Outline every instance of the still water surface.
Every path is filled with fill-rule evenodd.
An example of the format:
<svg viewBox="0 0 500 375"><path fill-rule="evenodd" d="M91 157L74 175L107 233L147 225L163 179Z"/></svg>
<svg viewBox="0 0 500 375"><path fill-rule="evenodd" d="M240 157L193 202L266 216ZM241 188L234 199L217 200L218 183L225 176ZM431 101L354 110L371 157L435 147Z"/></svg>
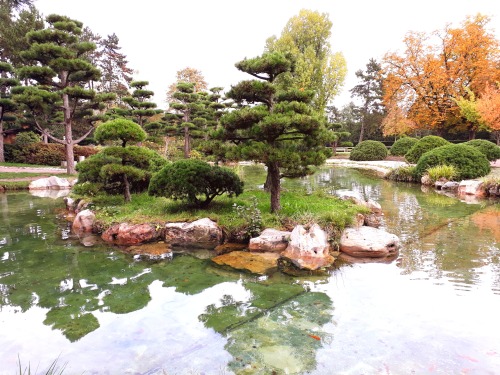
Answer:
<svg viewBox="0 0 500 375"><path fill-rule="evenodd" d="M466 203L432 192L422 193L420 186L391 183L354 170L325 167L310 178L284 182L286 188L323 189L327 192L345 189L354 190L381 203L385 215L384 228L402 238L403 247L397 260L389 264L361 263L343 266L326 277L294 278L278 274L266 278L217 269L203 255L177 254L171 259L154 262L140 261L104 245L85 247L68 235L66 223L54 219L63 201L35 197L25 193L0 194L0 374L18 374L19 363L41 373L56 359L59 366L66 365L64 374L415 374L497 374L500 367L500 204L493 202ZM239 171L249 179L262 178L262 171L254 167L247 167Z"/></svg>

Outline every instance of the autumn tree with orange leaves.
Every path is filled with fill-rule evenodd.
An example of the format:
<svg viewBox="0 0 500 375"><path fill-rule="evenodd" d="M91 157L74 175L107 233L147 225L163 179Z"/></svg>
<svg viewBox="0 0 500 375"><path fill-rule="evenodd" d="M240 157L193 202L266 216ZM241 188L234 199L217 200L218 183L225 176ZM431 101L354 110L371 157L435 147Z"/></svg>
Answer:
<svg viewBox="0 0 500 375"><path fill-rule="evenodd" d="M476 109L479 114L484 122L492 132L495 137L497 145L500 145L500 87L497 83L497 86L490 85L486 87L484 92L480 99L476 103Z"/></svg>
<svg viewBox="0 0 500 375"><path fill-rule="evenodd" d="M474 17L467 17L458 29L447 26L444 30L435 32L429 35L424 33L410 32L404 39L405 50L403 54L393 53L386 54L383 61L383 69L386 75L384 86L384 104L395 111L395 106L399 107L398 113L402 113L419 129L432 130L441 135L446 131L468 131L471 139L475 137L476 126L462 116L455 99L467 97L469 89L478 98L488 85L500 79L500 43L487 28L490 18L479 14ZM393 128L388 118L385 123L386 127ZM400 122L400 115L393 117Z"/></svg>
<svg viewBox="0 0 500 375"><path fill-rule="evenodd" d="M169 87L166 94L167 104L176 100L173 95L177 90L177 85L180 83L189 83L194 84L194 92L199 92L207 90L208 86L202 73L202 72L194 68L187 67L176 72L176 82L172 83Z"/></svg>

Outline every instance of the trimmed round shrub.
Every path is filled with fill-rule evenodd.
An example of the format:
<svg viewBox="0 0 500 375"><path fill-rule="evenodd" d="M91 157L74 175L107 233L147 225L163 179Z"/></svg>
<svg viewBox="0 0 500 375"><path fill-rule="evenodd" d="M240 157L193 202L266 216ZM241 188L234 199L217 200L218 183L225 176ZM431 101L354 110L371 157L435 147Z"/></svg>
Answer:
<svg viewBox="0 0 500 375"><path fill-rule="evenodd" d="M419 160L414 171L420 178L429 168L441 165L447 165L454 166L457 171L457 179L468 179L480 177L487 175L491 169L490 164L485 155L473 147L463 144L451 144L439 147L425 153Z"/></svg>
<svg viewBox="0 0 500 375"><path fill-rule="evenodd" d="M350 154L349 160L360 161L365 161L382 160L386 158L388 154L387 148L382 142L371 140L367 140L359 143L354 147Z"/></svg>
<svg viewBox="0 0 500 375"><path fill-rule="evenodd" d="M488 160L493 161L497 159L500 159L500 147L495 144L494 143L487 140L477 139L466 142L465 144L476 148L482 153L485 155Z"/></svg>
<svg viewBox="0 0 500 375"><path fill-rule="evenodd" d="M243 183L236 174L229 169L217 166L212 166L205 162L198 160L189 159L178 161L166 166L152 177L149 187L149 194L153 196L162 196L167 198L184 200L191 204L200 207L206 207L217 196L226 193L230 196L242 194L243 190Z"/></svg>
<svg viewBox="0 0 500 375"><path fill-rule="evenodd" d="M408 137L404 137L395 141L393 145L391 146L390 150L390 154L396 156L403 156L418 142L418 138Z"/></svg>
<svg viewBox="0 0 500 375"><path fill-rule="evenodd" d="M441 137L437 136L431 136L426 136L422 138L416 143L411 148L408 152L404 155L406 160L410 163L417 163L422 155L427 152L435 148L450 144L448 141Z"/></svg>

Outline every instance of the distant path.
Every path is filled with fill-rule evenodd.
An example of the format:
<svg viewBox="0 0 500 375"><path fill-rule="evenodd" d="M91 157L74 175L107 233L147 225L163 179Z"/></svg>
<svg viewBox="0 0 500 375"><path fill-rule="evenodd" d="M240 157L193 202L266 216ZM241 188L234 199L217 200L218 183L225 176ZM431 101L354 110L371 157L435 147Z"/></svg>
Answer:
<svg viewBox="0 0 500 375"><path fill-rule="evenodd" d="M55 174L66 173L66 169L62 168L54 167L18 167L4 166L0 166L0 172L13 172L11 173L20 172L30 173L49 174Z"/></svg>

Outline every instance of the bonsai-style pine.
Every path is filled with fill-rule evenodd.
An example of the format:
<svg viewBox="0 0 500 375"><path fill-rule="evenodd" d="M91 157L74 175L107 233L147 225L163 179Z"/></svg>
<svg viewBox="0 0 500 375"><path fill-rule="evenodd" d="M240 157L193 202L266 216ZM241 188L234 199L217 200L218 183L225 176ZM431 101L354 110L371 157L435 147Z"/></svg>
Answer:
<svg viewBox="0 0 500 375"><path fill-rule="evenodd" d="M78 185L87 182L101 184L103 189L109 193L122 193L126 202L131 201L131 191L144 191L147 187L152 174L161 168L167 161L153 151L139 146L127 146L129 142L137 143L143 141L146 137L145 131L137 124L130 120L122 119L116 119L102 124L95 130L95 139L100 143L119 142L121 146L108 146L98 154L80 163L77 167L79 174Z"/></svg>
<svg viewBox="0 0 500 375"><path fill-rule="evenodd" d="M232 141L235 145L230 150L232 156L242 160L251 160L265 164L267 168L267 179L266 184L271 195L271 212L280 211L280 179L285 176L297 176L307 174L312 166L321 165L330 154L325 145L333 140L332 135L325 127L325 118L314 111L310 104L314 95L312 91L297 89L279 91L274 83L275 79L291 69L291 64L281 53L265 53L260 57L242 60L235 65L238 69L259 79L242 81L232 88L226 95L241 107L220 117L222 128L218 135L221 139Z"/></svg>
<svg viewBox="0 0 500 375"><path fill-rule="evenodd" d="M194 159L187 159L178 161L166 166L159 172L152 177L149 188L149 194L153 196L162 196L174 199L184 200L191 204L203 208L207 207L214 198L225 193L231 196L235 195L237 196L243 192L243 183L236 174L229 169L217 166L212 166L205 162Z"/></svg>

